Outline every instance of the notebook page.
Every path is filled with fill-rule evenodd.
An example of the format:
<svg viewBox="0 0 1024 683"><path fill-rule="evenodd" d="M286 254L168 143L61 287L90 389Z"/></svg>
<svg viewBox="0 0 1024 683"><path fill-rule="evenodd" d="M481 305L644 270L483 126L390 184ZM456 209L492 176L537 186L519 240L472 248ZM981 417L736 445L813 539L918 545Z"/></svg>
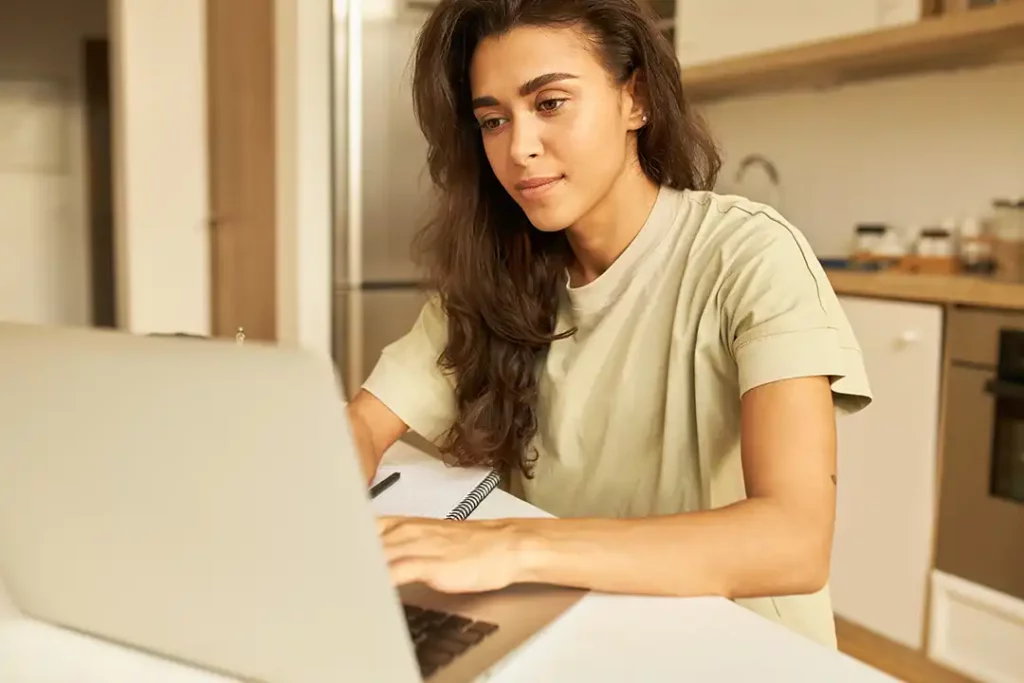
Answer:
<svg viewBox="0 0 1024 683"><path fill-rule="evenodd" d="M424 517L442 519L465 499L491 472L488 468L477 467L467 468L447 466L438 460L406 444L400 442L386 453L374 479L374 485L395 471L400 472L400 479L370 502L374 511L379 516L397 516Z"/></svg>

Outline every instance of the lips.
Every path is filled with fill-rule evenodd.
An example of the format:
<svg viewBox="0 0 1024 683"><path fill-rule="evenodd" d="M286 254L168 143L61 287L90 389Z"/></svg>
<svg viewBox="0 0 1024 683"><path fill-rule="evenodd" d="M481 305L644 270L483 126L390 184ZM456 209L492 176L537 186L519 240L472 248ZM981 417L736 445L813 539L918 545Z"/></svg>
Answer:
<svg viewBox="0 0 1024 683"><path fill-rule="evenodd" d="M524 197L531 198L537 197L554 187L565 176L550 176L546 177L536 177L523 180L515 185L516 188Z"/></svg>
<svg viewBox="0 0 1024 683"><path fill-rule="evenodd" d="M551 176L549 177L541 177L533 178L521 181L516 186L518 190L531 189L535 189L554 182L560 179L562 176Z"/></svg>

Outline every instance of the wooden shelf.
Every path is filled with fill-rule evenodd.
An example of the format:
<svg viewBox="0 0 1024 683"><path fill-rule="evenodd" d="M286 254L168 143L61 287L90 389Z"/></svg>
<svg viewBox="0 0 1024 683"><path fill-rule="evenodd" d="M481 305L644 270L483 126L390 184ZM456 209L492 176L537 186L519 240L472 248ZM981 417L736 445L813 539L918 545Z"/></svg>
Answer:
<svg viewBox="0 0 1024 683"><path fill-rule="evenodd" d="M899 75L988 65L998 63L1024 60L1024 1L1018 0L990 7L923 19L917 23L756 54L737 57L683 69L683 82L689 97L696 102L761 93L820 88Z"/></svg>

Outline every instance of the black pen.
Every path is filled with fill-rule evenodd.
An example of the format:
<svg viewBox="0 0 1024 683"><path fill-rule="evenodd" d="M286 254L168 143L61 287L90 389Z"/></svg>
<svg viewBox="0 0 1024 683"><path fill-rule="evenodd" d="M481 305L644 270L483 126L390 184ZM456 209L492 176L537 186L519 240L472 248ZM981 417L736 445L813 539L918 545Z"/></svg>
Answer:
<svg viewBox="0 0 1024 683"><path fill-rule="evenodd" d="M394 484L400 477L400 472L395 471L384 479L373 486L370 490L370 497L374 498Z"/></svg>

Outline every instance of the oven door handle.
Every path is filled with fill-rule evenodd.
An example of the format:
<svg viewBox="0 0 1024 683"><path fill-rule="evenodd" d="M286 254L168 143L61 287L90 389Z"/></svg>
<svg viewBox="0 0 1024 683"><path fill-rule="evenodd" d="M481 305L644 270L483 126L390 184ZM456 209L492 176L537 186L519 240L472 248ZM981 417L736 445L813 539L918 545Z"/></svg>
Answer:
<svg viewBox="0 0 1024 683"><path fill-rule="evenodd" d="M997 398L1015 399L1024 400L1024 383L1013 382L996 379L989 379L985 385L985 391Z"/></svg>

